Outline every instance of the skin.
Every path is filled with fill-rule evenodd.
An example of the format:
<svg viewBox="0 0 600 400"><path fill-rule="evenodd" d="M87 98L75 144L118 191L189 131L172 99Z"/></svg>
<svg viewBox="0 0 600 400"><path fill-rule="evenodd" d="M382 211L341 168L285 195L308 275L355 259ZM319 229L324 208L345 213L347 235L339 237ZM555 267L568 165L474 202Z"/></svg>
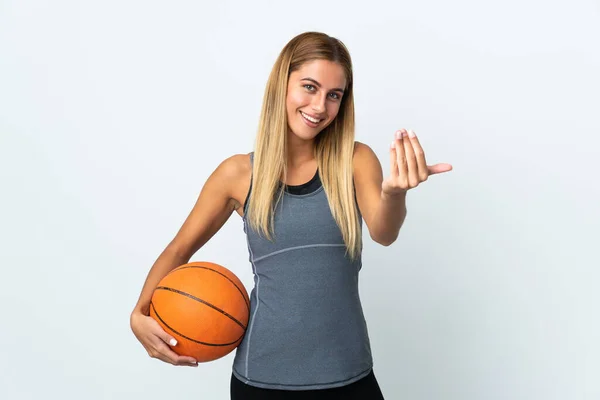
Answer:
<svg viewBox="0 0 600 400"><path fill-rule="evenodd" d="M154 319L148 316L148 308L153 290L164 276L174 268L185 263L221 228L234 212L243 217L243 204L249 189L252 169L249 154L236 154L224 160L207 179L193 208L174 238L163 251L150 270L139 298L130 318L131 328L150 356L175 365L198 366L194 358L177 355L169 346L174 338L165 332ZM381 165L371 147L356 141L353 160L355 185L358 205L372 239L387 247L395 241L406 214L406 193L428 179L430 175L446 172L453 168L450 164L427 165L422 147L413 131L402 129L395 133L393 141L390 146L389 176L384 179ZM323 60L316 60L305 64L289 76L286 103L289 125L287 162L288 174L284 182L289 185L298 185L309 181L315 174L317 167L313 152L314 139L338 114L343 93L338 89L346 87L346 79L343 69L338 63ZM319 119L318 127L311 127L304 120L301 111Z"/></svg>
<svg viewBox="0 0 600 400"><path fill-rule="evenodd" d="M314 141L317 135L334 120L339 111L346 82L345 73L339 64L324 60L317 60L305 64L298 70L291 73L288 83L286 105L289 129L287 134L288 146L287 160L288 174L286 183L293 185L304 183L314 176L317 168L317 164L313 154ZM308 126L301 114L302 112L320 120L317 127Z"/></svg>

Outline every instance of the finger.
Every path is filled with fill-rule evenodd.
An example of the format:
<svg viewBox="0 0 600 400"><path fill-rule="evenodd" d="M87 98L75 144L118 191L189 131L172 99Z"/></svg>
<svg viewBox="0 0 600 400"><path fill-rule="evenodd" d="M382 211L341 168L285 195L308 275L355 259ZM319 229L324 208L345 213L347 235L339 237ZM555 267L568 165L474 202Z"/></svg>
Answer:
<svg viewBox="0 0 600 400"><path fill-rule="evenodd" d="M419 178L420 182L426 181L429 175L428 169L424 152L419 140L414 131L410 130L408 133L415 154L418 170Z"/></svg>
<svg viewBox="0 0 600 400"><path fill-rule="evenodd" d="M177 346L177 340L167 333L158 325L161 331L157 332L158 341L163 343L156 346L163 348L169 357L174 360L177 365L190 364L197 365L197 361L193 357L181 356L174 352L171 348Z"/></svg>
<svg viewBox="0 0 600 400"><path fill-rule="evenodd" d="M191 357L185 356L181 356L176 353L163 342L162 341L156 344L158 345L155 348L155 349L161 359L166 359L170 363L176 365L197 365L196 360Z"/></svg>
<svg viewBox="0 0 600 400"><path fill-rule="evenodd" d="M407 161L407 173L409 188L414 188L420 183L418 173L418 166L416 160L416 158L412 144L408 136L408 132L404 128L403 133L403 140L405 156Z"/></svg>
<svg viewBox="0 0 600 400"><path fill-rule="evenodd" d="M395 140L391 142L390 149L390 161L391 175L394 179L398 177L398 168L396 154L396 143L395 145L396 140L394 139Z"/></svg>
<svg viewBox="0 0 600 400"><path fill-rule="evenodd" d="M184 356L179 356L178 354L178 361L179 365L198 366L198 361L192 357Z"/></svg>
<svg viewBox="0 0 600 400"><path fill-rule="evenodd" d="M156 351L164 356L169 361L165 361L177 365L197 365L197 361L193 357L180 356L172 350L170 346L175 347L177 344L177 340L169 334L159 325L157 321L153 320L151 334L153 337L152 342Z"/></svg>
<svg viewBox="0 0 600 400"><path fill-rule="evenodd" d="M404 149L403 139L402 135L403 135L402 131L397 131L396 134L395 146L396 148L396 160L399 180L402 185L407 185L407 170L406 159Z"/></svg>
<svg viewBox="0 0 600 400"><path fill-rule="evenodd" d="M171 360L167 357L164 355L157 352L153 357L154 358L155 358L162 361L163 362L173 365L175 365L172 360Z"/></svg>
<svg viewBox="0 0 600 400"><path fill-rule="evenodd" d="M159 325L157 321L153 320L152 328L151 333L153 334L163 342L173 347L177 346L177 341L174 337L169 334Z"/></svg>
<svg viewBox="0 0 600 400"><path fill-rule="evenodd" d="M173 364L174 364L173 360L171 359L156 348L153 343L153 345L149 348L147 349L148 355L153 358L160 360L166 363Z"/></svg>
<svg viewBox="0 0 600 400"><path fill-rule="evenodd" d="M447 172L452 170L453 168L451 164L445 163L441 163L430 166L427 166L429 175L432 175Z"/></svg>

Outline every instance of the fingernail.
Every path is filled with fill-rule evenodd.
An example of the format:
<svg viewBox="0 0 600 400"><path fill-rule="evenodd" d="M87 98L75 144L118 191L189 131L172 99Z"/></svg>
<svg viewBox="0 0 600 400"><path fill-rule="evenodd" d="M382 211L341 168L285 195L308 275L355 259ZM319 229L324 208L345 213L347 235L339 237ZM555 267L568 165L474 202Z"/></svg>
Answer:
<svg viewBox="0 0 600 400"><path fill-rule="evenodd" d="M175 339L171 339L170 341L170 345L172 346L176 346L177 342Z"/></svg>
<svg viewBox="0 0 600 400"><path fill-rule="evenodd" d="M416 136L414 132L415 131L409 130L408 135L412 138L414 138Z"/></svg>
<svg viewBox="0 0 600 400"><path fill-rule="evenodd" d="M390 147L392 149L396 148L395 147L395 142L391 142Z"/></svg>
<svg viewBox="0 0 600 400"><path fill-rule="evenodd" d="M405 130L402 134L402 135L404 138L408 136L407 132Z"/></svg>
<svg viewBox="0 0 600 400"><path fill-rule="evenodd" d="M402 136L402 132L400 131L398 131L395 133L396 139L400 139Z"/></svg>

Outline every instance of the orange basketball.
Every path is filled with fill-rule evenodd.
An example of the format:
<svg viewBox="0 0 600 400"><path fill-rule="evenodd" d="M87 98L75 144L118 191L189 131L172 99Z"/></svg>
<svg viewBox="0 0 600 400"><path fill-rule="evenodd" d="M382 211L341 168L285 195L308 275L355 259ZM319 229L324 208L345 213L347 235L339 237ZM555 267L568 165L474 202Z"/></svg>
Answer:
<svg viewBox="0 0 600 400"><path fill-rule="evenodd" d="M150 306L150 316L157 320L164 330L177 340L177 345L171 348L178 354L193 357L199 362L211 361L225 356L239 345L245 333L248 322L250 306L249 298L244 286L236 275L224 267L210 262L193 262L178 267L165 276L154 290Z"/></svg>

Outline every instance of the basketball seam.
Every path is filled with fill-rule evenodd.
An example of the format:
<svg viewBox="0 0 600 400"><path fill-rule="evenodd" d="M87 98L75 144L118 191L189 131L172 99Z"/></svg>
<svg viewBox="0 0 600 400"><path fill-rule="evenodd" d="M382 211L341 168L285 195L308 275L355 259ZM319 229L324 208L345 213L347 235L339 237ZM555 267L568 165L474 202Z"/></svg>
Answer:
<svg viewBox="0 0 600 400"><path fill-rule="evenodd" d="M151 301L150 305L156 316L164 325L174 333L181 337L196 343L204 345L217 347L228 346L232 345L240 341L244 337L244 333L236 340L230 343L221 344L204 342L188 337L174 329L161 318L155 307Z"/></svg>
<svg viewBox="0 0 600 400"><path fill-rule="evenodd" d="M249 300L247 300L246 295L245 295L243 290L231 279L224 274L214 269L205 266L189 265L183 265L170 273L174 273L180 270L186 269L189 268L195 268L206 269L214 272L222 276L235 286L238 291L239 291L243 298L249 313L250 309Z"/></svg>
<svg viewBox="0 0 600 400"><path fill-rule="evenodd" d="M164 290L173 292L187 297L191 299L199 302L221 313L233 321L237 324L243 329L245 330L246 328L243 323L239 321L233 316L221 309L208 302L183 291L176 289L164 286L159 286L154 290Z"/></svg>

